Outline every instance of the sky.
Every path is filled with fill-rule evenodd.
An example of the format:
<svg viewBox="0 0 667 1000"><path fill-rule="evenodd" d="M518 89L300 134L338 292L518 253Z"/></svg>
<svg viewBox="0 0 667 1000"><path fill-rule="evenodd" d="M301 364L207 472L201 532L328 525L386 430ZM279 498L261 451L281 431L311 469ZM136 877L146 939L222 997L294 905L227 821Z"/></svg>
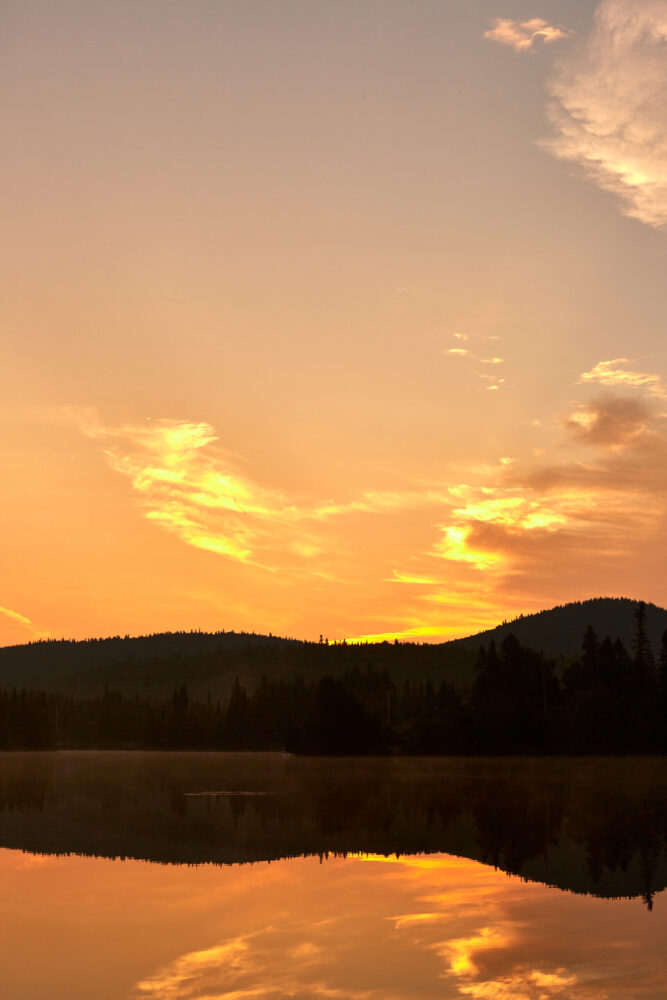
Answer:
<svg viewBox="0 0 667 1000"><path fill-rule="evenodd" d="M0 180L2 195L0 374L0 643L196 628L247 630L315 639L381 637L437 642L569 600L624 595L666 605L667 369L664 322L667 293L667 0L174 0L4 1L0 15Z"/></svg>

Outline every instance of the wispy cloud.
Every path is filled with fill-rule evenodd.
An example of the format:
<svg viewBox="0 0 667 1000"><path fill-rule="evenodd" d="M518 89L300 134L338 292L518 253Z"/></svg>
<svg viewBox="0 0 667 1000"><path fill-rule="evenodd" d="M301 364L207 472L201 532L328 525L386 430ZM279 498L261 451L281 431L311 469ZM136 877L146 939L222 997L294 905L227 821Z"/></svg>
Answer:
<svg viewBox="0 0 667 1000"><path fill-rule="evenodd" d="M160 997L164 1000L179 1000L183 998L201 997L211 978L222 979L225 973L230 977L247 971L250 936L240 937L208 949L185 954L168 966L136 984L134 995L138 998Z"/></svg>
<svg viewBox="0 0 667 1000"><path fill-rule="evenodd" d="M453 358L468 362L467 368L470 373L482 383L482 387L487 391L497 391L506 384L506 379L500 375L498 367L504 364L504 359L496 355L488 357L485 350L481 351L471 342L467 347L463 348L459 346L450 347L445 349L445 353ZM453 336L458 343L464 339L468 341L468 336L460 333L454 333ZM480 365L490 366L493 373L479 368ZM482 343L491 339L498 340L497 335L492 338L484 337Z"/></svg>
<svg viewBox="0 0 667 1000"><path fill-rule="evenodd" d="M653 395L660 396L666 395L662 379L659 374L638 371L631 367L634 363L625 357L611 360L599 362L590 370L581 374L579 383L597 383L606 387L619 388L627 388L647 390Z"/></svg>
<svg viewBox="0 0 667 1000"><path fill-rule="evenodd" d="M331 979L331 963L327 961L332 946L328 937L324 934L325 947L305 937L308 929L297 921L284 920L280 928L270 926L239 937L205 950L187 953L147 978L135 984L131 993L132 1000L218 1000L224 997L236 1000L280 1000L285 997L311 997L315 1000L376 1000L377 990L341 987ZM315 923L310 929L311 933L323 932Z"/></svg>
<svg viewBox="0 0 667 1000"><path fill-rule="evenodd" d="M423 585L432 586L437 584L438 580L432 576L401 571L394 570L389 582L412 585Z"/></svg>
<svg viewBox="0 0 667 1000"><path fill-rule="evenodd" d="M667 107L665 101L667 90L667 0L603 0L595 12L593 27L584 45L564 63L549 87L552 99L548 110L556 135L542 144L559 158L580 164L598 187L619 196L625 214L656 228L667 224Z"/></svg>
<svg viewBox="0 0 667 1000"><path fill-rule="evenodd" d="M50 633L36 627L30 618L22 614L4 606L0 606L0 615L19 626L27 631L32 639L45 638L49 637Z"/></svg>
<svg viewBox="0 0 667 1000"><path fill-rule="evenodd" d="M565 39L573 33L563 26L553 25L540 18L534 18L522 21L498 17L493 20L490 28L484 34L485 38L510 47L519 52L533 50L538 44L550 44Z"/></svg>
<svg viewBox="0 0 667 1000"><path fill-rule="evenodd" d="M0 614L16 622L21 625L32 628L32 623L29 618L15 611L4 607L0 607Z"/></svg>
<svg viewBox="0 0 667 1000"><path fill-rule="evenodd" d="M400 642L422 642L435 638L443 639L447 637L448 630L440 623L435 623L431 625L419 625L380 632L357 635L348 637L346 641L353 644L392 642L396 640ZM459 629L451 628L452 637L459 634Z"/></svg>
<svg viewBox="0 0 667 1000"><path fill-rule="evenodd" d="M93 410L72 408L58 412L56 421L73 424L86 436L99 442L110 468L128 478L144 518L189 545L247 564L285 569L288 558L304 561L320 558L337 545L325 526L332 520L358 514L381 515L440 505L447 491L430 488L415 490L367 490L349 499L322 500L296 496L256 481L242 470L241 462L221 447L215 430L209 423L170 419L148 420L140 424L105 425Z"/></svg>
<svg viewBox="0 0 667 1000"><path fill-rule="evenodd" d="M496 376L498 377L482 372L476 371L474 373L476 377L487 384L483 387L488 391L498 391L505 383L505 377Z"/></svg>

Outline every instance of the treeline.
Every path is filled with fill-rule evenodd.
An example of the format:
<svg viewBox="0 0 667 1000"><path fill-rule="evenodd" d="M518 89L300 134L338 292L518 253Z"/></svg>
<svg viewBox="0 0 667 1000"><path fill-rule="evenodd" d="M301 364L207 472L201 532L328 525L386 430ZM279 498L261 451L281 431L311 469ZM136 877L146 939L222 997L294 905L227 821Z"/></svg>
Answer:
<svg viewBox="0 0 667 1000"><path fill-rule="evenodd" d="M5 686L29 684L36 687L80 695L102 693L105 682L118 683L119 687L157 663L161 673L167 674L172 663L175 671L182 671L185 664L194 667L203 660L234 658L246 659L250 653L267 656L273 652L287 659L304 645L299 640L253 633L184 631L136 636L117 636L82 640L46 639L0 649L0 685Z"/></svg>
<svg viewBox="0 0 667 1000"><path fill-rule="evenodd" d="M169 701L159 703L109 690L96 697L78 698L32 691L0 691L0 748L111 747L170 749L281 750L309 754L607 754L667 753L667 631L656 661L647 637L644 604L636 608L633 650L630 654L620 641L599 640L590 626L584 634L580 658L557 677L553 660L520 644L512 634L505 637L498 650L493 642L480 648L473 684L464 692L445 681L394 681L386 670L356 667L337 677L264 680L250 693L237 679L227 700L191 698L185 685L176 690Z"/></svg>

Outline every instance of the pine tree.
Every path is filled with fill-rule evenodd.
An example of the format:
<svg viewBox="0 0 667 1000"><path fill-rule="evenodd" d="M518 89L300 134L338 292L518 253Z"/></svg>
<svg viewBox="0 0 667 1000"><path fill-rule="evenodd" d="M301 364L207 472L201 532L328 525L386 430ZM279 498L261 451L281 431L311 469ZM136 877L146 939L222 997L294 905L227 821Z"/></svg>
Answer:
<svg viewBox="0 0 667 1000"><path fill-rule="evenodd" d="M634 646L635 657L634 661L636 669L640 673L653 670L655 665L651 647L646 630L646 607L644 602L639 602L635 614L635 623Z"/></svg>

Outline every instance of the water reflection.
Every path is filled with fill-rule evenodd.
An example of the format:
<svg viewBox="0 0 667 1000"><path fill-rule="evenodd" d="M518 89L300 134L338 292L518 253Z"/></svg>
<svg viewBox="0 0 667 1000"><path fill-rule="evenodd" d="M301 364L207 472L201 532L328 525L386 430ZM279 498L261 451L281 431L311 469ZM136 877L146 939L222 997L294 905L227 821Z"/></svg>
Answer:
<svg viewBox="0 0 667 1000"><path fill-rule="evenodd" d="M395 759L304 759L275 754L56 753L0 755L0 846L44 853L133 858L186 864L253 862L306 855L451 853L490 864L507 872L569 890L609 897L641 896L650 909L655 894L667 885L667 762L662 759L535 760Z"/></svg>
<svg viewBox="0 0 667 1000"><path fill-rule="evenodd" d="M274 923L248 933L236 935L216 947L184 955L135 986L132 1000L201 1000L222 997L255 997L273 1000L292 996L335 999L468 997L498 1000L546 1000L555 996L580 1000L664 996L665 961L660 957L660 938L639 905L625 902L621 913L600 902L569 897L541 886L528 886L472 862L448 857L427 860L365 859L335 863L314 874L292 863L286 892L299 901L298 907L281 909ZM660 909L659 924L664 933L664 915ZM323 916L322 895L328 904Z"/></svg>
<svg viewBox="0 0 667 1000"><path fill-rule="evenodd" d="M138 862L28 856L0 850L0 919L3 996L16 1000L247 1000L308 1000L451 1000L465 996L482 1000L657 1000L663 998L667 967L663 944L667 925L667 908L661 895L651 915L640 900L605 901L523 881L467 859L444 856L415 858L355 857L329 859L325 864L311 858L235 867L164 867Z"/></svg>

